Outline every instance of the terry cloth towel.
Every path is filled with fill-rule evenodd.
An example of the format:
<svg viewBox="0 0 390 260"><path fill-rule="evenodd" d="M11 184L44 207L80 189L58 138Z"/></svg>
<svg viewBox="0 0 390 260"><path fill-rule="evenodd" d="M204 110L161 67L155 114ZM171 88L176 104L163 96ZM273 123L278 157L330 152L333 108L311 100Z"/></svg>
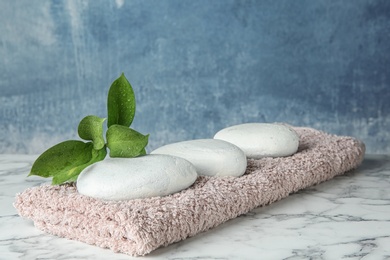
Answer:
<svg viewBox="0 0 390 260"><path fill-rule="evenodd" d="M79 241L135 256L145 255L158 248L196 235L260 206L266 205L279 200L301 189L323 182L357 167L363 161L365 147L363 143L351 137L344 137L332 135L309 128L295 128L300 138L299 152L291 156L282 158L265 158L257 160L248 160L247 172L242 177L199 177L190 188L169 196L116 202L109 202L91 198L78 194L76 187L70 184L58 186L45 185L28 189L17 195L14 205L22 217L32 219L36 227L51 234Z"/></svg>

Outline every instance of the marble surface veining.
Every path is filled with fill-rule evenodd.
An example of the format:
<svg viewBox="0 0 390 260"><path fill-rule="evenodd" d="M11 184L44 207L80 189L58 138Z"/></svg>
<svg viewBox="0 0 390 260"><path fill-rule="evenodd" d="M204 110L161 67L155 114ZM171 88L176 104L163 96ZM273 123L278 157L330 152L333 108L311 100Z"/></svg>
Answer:
<svg viewBox="0 0 390 260"><path fill-rule="evenodd" d="M362 165L358 169L316 186L305 189L269 206L259 208L199 235L157 250L146 256L147 259L320 259L390 259L390 165L390 156L380 155L367 155ZM26 155L0 155L0 259L134 259L124 254L116 254L109 250L45 234L34 227L32 221L19 217L12 205L16 193L21 192L26 188L39 185L47 180L37 177L26 177L36 156Z"/></svg>

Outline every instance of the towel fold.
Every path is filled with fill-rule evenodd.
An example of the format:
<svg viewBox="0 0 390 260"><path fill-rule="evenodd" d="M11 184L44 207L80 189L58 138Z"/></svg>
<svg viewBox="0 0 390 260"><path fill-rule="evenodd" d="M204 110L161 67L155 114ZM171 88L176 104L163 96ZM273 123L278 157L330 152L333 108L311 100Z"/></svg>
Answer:
<svg viewBox="0 0 390 260"><path fill-rule="evenodd" d="M117 202L103 201L78 194L75 185L68 184L59 186L44 185L28 189L17 195L14 205L21 216L33 220L36 227L51 234L79 241L135 256L145 255L158 248L193 236L201 232L208 230L257 207L266 205L279 200L298 190L323 182L357 167L363 160L365 149L364 144L355 138L331 135L311 128L293 127L300 137L300 145L297 153L291 156L282 158L265 158L257 160L248 160L248 166L245 174L240 177L199 177L191 187L178 193L168 196Z"/></svg>

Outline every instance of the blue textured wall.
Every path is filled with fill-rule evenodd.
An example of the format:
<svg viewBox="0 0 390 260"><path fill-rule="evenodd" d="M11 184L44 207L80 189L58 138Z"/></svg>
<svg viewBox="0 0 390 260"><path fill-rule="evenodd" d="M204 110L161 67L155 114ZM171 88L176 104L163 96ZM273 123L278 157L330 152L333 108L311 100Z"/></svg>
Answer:
<svg viewBox="0 0 390 260"><path fill-rule="evenodd" d="M89 114L106 117L106 94L112 81L123 71L135 89L138 107L133 127L144 133L151 133L149 151L163 144L188 139L212 137L215 132L226 126L247 122L286 122L294 125L314 127L335 134L350 135L363 139L370 153L390 153L390 1L368 0L332 1L324 0L234 1L230 0L110 1L61 1L1 0L0 8L0 153L38 153L58 142L77 137L77 126L80 119Z"/></svg>

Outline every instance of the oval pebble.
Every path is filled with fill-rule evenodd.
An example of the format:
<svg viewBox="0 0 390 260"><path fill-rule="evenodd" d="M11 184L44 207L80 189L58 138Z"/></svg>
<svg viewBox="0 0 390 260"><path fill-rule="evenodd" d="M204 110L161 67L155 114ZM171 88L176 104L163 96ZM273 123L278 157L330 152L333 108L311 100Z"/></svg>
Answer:
<svg viewBox="0 0 390 260"><path fill-rule="evenodd" d="M197 175L195 167L187 161L181 158L164 155L146 155L141 157L131 158L109 158L91 165L84 169L77 178L77 188L79 193L91 197L106 200L126 200L153 197L160 196L164 196L178 192L190 186L195 182Z"/></svg>
<svg viewBox="0 0 390 260"><path fill-rule="evenodd" d="M221 140L211 139L199 139L195 140L192 140L169 144L161 147L151 152L151 154L165 154L180 157L186 159L194 165L199 175L212 176L235 176L235 177L243 175L246 171L247 161L246 157L243 151L233 144Z"/></svg>
<svg viewBox="0 0 390 260"><path fill-rule="evenodd" d="M225 128L216 133L214 137L216 139L223 140L234 144L244 151L247 157L251 159L258 159L266 157L282 157L289 156L297 152L299 144L299 136L295 131L286 125L265 123L249 123L247 124L241 124Z"/></svg>

